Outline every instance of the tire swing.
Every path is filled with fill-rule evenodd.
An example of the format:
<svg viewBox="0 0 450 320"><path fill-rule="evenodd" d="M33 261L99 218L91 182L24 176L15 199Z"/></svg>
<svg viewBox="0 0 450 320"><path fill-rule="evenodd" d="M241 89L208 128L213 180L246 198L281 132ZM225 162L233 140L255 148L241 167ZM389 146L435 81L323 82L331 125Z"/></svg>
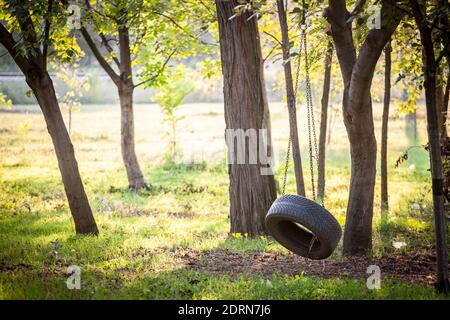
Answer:
<svg viewBox="0 0 450 320"><path fill-rule="evenodd" d="M268 212L265 219L266 226L270 234L278 242L283 246L294 253L307 258L317 260L328 258L334 251L340 239L342 232L340 225L330 212L322 205L316 202L314 171L313 157L318 163L318 152L312 100L306 35L305 5L303 1L303 14L301 26L301 40L298 57L295 91L295 96L297 96L300 70L301 54L302 48L304 48L304 53L307 112L308 124L309 158L311 177L313 201L302 196L291 194L286 195L285 191L291 144L291 136L289 139L285 167L282 194L279 198L275 200Z"/></svg>

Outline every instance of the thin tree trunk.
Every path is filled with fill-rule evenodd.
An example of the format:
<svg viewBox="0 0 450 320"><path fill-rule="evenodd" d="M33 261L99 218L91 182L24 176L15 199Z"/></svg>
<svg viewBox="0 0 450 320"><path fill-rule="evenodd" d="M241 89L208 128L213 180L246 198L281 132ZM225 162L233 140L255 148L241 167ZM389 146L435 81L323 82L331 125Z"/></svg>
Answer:
<svg viewBox="0 0 450 320"><path fill-rule="evenodd" d="M236 1L226 1L216 0L222 67L224 79L224 97L226 129L235 132L240 129L249 132L257 132L258 144L260 139L258 132L262 129L266 129L270 140L269 115L263 73L263 61L257 24L257 20L253 18L247 21L251 14L246 13L231 20L228 19L234 15L233 8L240 4ZM262 164L260 157L256 164L249 163L250 155L246 159L245 164L236 164L234 157L229 165L230 187L229 185L231 233L241 233L253 237L266 234L264 219L267 212L276 197L275 183L273 175L261 175L261 168ZM230 149L234 154L234 136L231 144L227 141L230 155ZM245 149L249 149L255 141L244 141ZM266 150L272 143L267 140Z"/></svg>
<svg viewBox="0 0 450 320"><path fill-rule="evenodd" d="M125 85L119 89L119 95L121 110L121 146L122 156L126 170L130 189L137 190L147 187L135 153L134 125L133 102L133 88Z"/></svg>
<svg viewBox="0 0 450 320"><path fill-rule="evenodd" d="M318 200L320 203L324 203L325 191L325 166L327 129L328 115L328 109L330 92L331 82L332 57L333 55L333 44L331 40L328 42L328 46L325 58L324 73L324 79L322 96L321 103L321 120L320 124L319 145L318 173Z"/></svg>
<svg viewBox="0 0 450 320"><path fill-rule="evenodd" d="M150 189L150 187L145 181L135 153L134 111L133 108L133 98L134 86L132 78L131 55L130 48L129 33L127 27L119 27L120 66L120 76L121 80L118 86L118 90L121 109L121 144L122 156L126 170L129 186L132 190L138 190L144 188Z"/></svg>
<svg viewBox="0 0 450 320"><path fill-rule="evenodd" d="M422 35L423 39L422 41L425 48L424 57L425 90L427 111L427 127L429 142L429 149L432 179L433 198L433 202L435 221L436 243L437 255L437 269L438 283L446 287L447 293L450 288L449 284L448 265L448 255L446 231L446 216L444 206L442 164L439 134L439 124L437 111L436 90L436 70L434 60L434 51L432 45L431 34Z"/></svg>
<svg viewBox="0 0 450 320"><path fill-rule="evenodd" d="M449 71L447 75L447 79L444 93L443 104L443 119L441 133L441 139L444 139L448 137L447 121L448 119L449 96L450 94L450 60L447 61Z"/></svg>
<svg viewBox="0 0 450 320"><path fill-rule="evenodd" d="M294 88L290 58L290 44L286 12L284 5L284 0L277 0L278 14L282 37L282 46L284 65L284 70L286 87L287 101L289 116L290 137L291 141L296 182L297 194L305 196L305 186L304 182L301 157L298 134L296 107L296 98Z"/></svg>
<svg viewBox="0 0 450 320"><path fill-rule="evenodd" d="M410 0L416 22L419 28L422 46L423 46L423 57L425 88L426 105L427 111L427 130L428 134L433 196L434 217L436 238L437 270L437 284L439 289L448 293L450 292L450 288L448 268L448 254L446 230L447 225L446 221L447 217L444 208L443 180L441 150L439 133L440 131L436 95L436 84L437 68L436 64L431 30L424 22L424 18L419 5L416 0Z"/></svg>
<svg viewBox="0 0 450 320"><path fill-rule="evenodd" d="M72 122L72 109L73 108L69 107L68 112L69 121L68 122L68 128L69 136L71 136Z"/></svg>
<svg viewBox="0 0 450 320"><path fill-rule="evenodd" d="M391 53L392 49L390 41L385 48L385 76L384 99L384 103L382 121L381 153L381 208L382 212L387 211L389 207L388 200L388 183L387 160L388 132L389 109L390 105L391 85Z"/></svg>
<svg viewBox="0 0 450 320"><path fill-rule="evenodd" d="M37 100L42 111L47 125L47 129L51 137L54 147L57 159L70 209L75 225L76 233L81 234L88 234L97 235L98 231L81 178L76 160L73 146L66 128L56 96L53 83L46 69L46 57L38 50L33 51L33 54L23 55L17 51L17 45L11 33L0 23L0 41L9 53L23 73L29 86L32 90ZM30 43L38 43L34 36L34 31L30 14L25 9L25 12L17 12L18 21L24 31L22 36L26 34L30 39Z"/></svg>
<svg viewBox="0 0 450 320"><path fill-rule="evenodd" d="M122 156L126 170L129 186L132 189L137 190L142 188L151 189L151 185L146 184L135 153L134 125L133 104L133 98L134 86L132 76L131 58L129 32L127 27L121 25L118 29L119 41L120 61L118 62L120 74L118 75L105 59L97 47L94 41L85 27L80 29L83 36L87 44L101 66L110 77L116 86L118 91L121 109L121 148Z"/></svg>
<svg viewBox="0 0 450 320"><path fill-rule="evenodd" d="M54 89L53 83L47 72L38 75L26 74L26 80L36 97L44 115L48 130L54 146L57 159L70 209L73 217L77 234L90 234L97 235L98 231L79 172L77 161L75 157L73 146L63 120Z"/></svg>
<svg viewBox="0 0 450 320"><path fill-rule="evenodd" d="M445 88L443 72L442 68L438 67L436 73L437 78L436 83L436 103L438 118L439 131L441 139L445 133L444 132L444 126L445 120L444 122L445 111L446 111L444 107L445 92L444 92L446 88Z"/></svg>

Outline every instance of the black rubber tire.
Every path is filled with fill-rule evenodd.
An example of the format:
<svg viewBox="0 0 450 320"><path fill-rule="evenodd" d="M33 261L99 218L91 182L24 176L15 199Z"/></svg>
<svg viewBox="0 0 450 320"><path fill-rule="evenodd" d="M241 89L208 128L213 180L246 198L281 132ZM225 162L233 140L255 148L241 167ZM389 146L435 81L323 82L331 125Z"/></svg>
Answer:
<svg viewBox="0 0 450 320"><path fill-rule="evenodd" d="M266 225L269 232L277 242L289 250L301 256L317 260L328 258L334 251L341 237L342 231L340 225L330 212L317 203L304 197L296 195L283 195L274 202L269 210L265 220ZM314 234L317 238L310 252L309 248Z"/></svg>

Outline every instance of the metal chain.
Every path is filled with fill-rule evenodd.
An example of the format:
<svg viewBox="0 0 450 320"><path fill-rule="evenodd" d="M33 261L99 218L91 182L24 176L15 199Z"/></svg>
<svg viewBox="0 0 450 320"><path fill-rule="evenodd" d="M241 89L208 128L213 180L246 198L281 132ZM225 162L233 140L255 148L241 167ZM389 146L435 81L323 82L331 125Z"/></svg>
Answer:
<svg viewBox="0 0 450 320"><path fill-rule="evenodd" d="M315 187L316 185L314 175L314 161L315 159L315 164L318 168L318 151L316 130L315 125L314 110L313 105L311 85L309 69L308 53L306 33L306 28L302 28L302 38L304 47L305 65L306 98L307 106L308 129L309 151L311 182L313 199L316 200L316 192Z"/></svg>
<svg viewBox="0 0 450 320"><path fill-rule="evenodd" d="M287 151L286 157L284 174L282 191L282 195L285 195L285 192L287 180L288 167L289 161L291 144L292 142L291 135L289 135L289 139Z"/></svg>
<svg viewBox="0 0 450 320"><path fill-rule="evenodd" d="M287 176L289 164L290 152L292 143L292 139L291 134L289 134L288 145L285 164L285 169L284 174L282 191L282 195L285 195L285 191L287 180ZM300 73L301 57L302 47L302 43L300 43L297 61L296 77L295 79L294 96L296 102L298 92ZM289 113L289 118L291 118L291 113Z"/></svg>
<svg viewBox="0 0 450 320"><path fill-rule="evenodd" d="M301 25L301 38L298 55L294 94L295 99L297 98L301 67L301 54L304 47L305 63L305 74L306 94L308 129L309 151L310 168L312 191L313 199L316 200L315 182L314 173L314 159L318 168L318 161L319 155L317 143L317 138L315 124L314 112L311 86L309 68L308 53L306 33L306 10L305 1L303 0L302 5L303 5ZM289 138L285 164L285 167L283 180L282 195L284 195L287 181L287 177L292 140L290 133ZM289 112L289 118L291 118L291 114Z"/></svg>

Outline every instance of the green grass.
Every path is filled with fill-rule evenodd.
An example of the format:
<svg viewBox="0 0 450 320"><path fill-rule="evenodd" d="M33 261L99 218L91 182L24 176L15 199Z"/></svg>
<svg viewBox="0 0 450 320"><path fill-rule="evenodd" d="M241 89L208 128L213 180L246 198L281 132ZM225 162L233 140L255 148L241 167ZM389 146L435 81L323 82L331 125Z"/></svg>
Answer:
<svg viewBox="0 0 450 320"><path fill-rule="evenodd" d="M137 149L146 178L154 186L153 190L136 193L126 190L127 181L121 164L118 135L118 111L85 112L75 115L73 140L86 189L101 234L97 237L76 237L50 140L40 114L0 114L0 298L5 299L312 299L439 299L432 287L405 283L392 279L383 280L381 290L367 290L364 279L323 279L301 275L290 276L278 274L265 278L257 277L213 275L193 271L179 257L180 252L187 249L197 251L225 249L244 254L248 252L277 252L287 254L286 250L268 238L250 240L229 236L227 168L223 161L214 162L206 161L196 165L178 165L162 162L164 129L154 106L138 106L137 111ZM388 216L381 218L378 180L375 202L374 233L374 255L382 255L392 251L392 241L403 241L407 243L406 251L422 245L433 244L433 220L431 208L431 193L427 153L418 149L397 169L393 168L394 161L408 145L400 120L393 120L390 133L392 141L389 152L390 211ZM348 148L342 123L338 122L327 150L327 191L325 203L340 223L344 225L350 173ZM179 136L188 140L197 138L217 152L223 149L223 115L220 105L190 105L188 118ZM280 105L272 110L274 140L281 150L286 144L286 117ZM68 290L65 284L68 265L80 265L82 272L82 290ZM287 192L293 192L295 188L291 164ZM332 258L341 259L341 244ZM418 211L411 208L411 204L420 204L423 208ZM424 124L421 120L421 135L424 136ZM415 170L410 170L410 164L415 164ZM30 128L23 129L26 122Z"/></svg>

